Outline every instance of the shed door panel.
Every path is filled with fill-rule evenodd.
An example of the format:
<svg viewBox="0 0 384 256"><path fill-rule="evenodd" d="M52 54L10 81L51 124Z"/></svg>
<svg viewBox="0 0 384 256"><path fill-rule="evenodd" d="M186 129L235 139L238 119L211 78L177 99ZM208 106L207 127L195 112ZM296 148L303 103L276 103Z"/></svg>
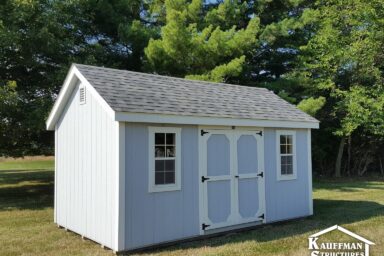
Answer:
<svg viewBox="0 0 384 256"><path fill-rule="evenodd" d="M260 216L264 210L261 198L263 197L264 182L263 177L259 174L263 171L262 154L263 141L261 135L254 131L228 130L205 130L201 138L202 148L201 160L202 162L202 187L202 203L203 213L201 223L204 230L213 229L250 222L263 220Z"/></svg>
<svg viewBox="0 0 384 256"><path fill-rule="evenodd" d="M237 169L238 173L237 177L238 197L238 207L240 218L244 221L247 219L251 220L253 218L257 219L260 214L260 195L259 190L261 187L262 178L258 173L262 171L259 165L258 138L256 134L247 132L248 133L240 133L236 135L237 151Z"/></svg>
<svg viewBox="0 0 384 256"><path fill-rule="evenodd" d="M207 172L206 176L209 180L206 180L207 207L208 213L207 211L208 218L212 226L215 224L222 225L227 222L231 212L231 201L232 182L230 173L231 173L231 156L230 152L231 144L230 138L224 133L219 134L211 134L207 140L206 145Z"/></svg>

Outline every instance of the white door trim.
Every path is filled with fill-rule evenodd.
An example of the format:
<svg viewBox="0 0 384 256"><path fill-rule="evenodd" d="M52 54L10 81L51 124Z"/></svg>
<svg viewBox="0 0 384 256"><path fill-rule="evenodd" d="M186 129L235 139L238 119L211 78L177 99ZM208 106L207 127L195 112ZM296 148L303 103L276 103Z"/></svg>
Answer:
<svg viewBox="0 0 384 256"><path fill-rule="evenodd" d="M231 194L232 203L231 206L231 213L226 223L213 225L209 228L207 230L248 223L258 221L262 221L262 223L266 223L265 207L265 181L264 158L264 128L254 128L245 130L244 128L231 129L231 127L216 127L198 126L199 162L199 174L198 178L199 186L199 214L200 234L203 235L204 231L202 228L203 223L207 224L211 224L207 215L207 211L208 203L205 189L206 189L205 183L201 182L202 176L207 176L207 166L206 162L207 152L207 141L212 134L225 134L230 141L231 166L230 176L227 175L212 177L212 181L231 179L231 184L236 192ZM237 148L237 140L242 135L254 135L257 141L258 148L257 152L259 172L263 172L262 182L259 183L259 193L260 205L256 217L246 218L242 218L239 213L238 190L238 181L233 178L237 173ZM253 178L257 177L257 174L240 174L242 179ZM209 132L208 134L201 136L201 130ZM264 214L264 218L257 218L259 214ZM259 131L263 132L261 136L254 133Z"/></svg>
<svg viewBox="0 0 384 256"><path fill-rule="evenodd" d="M262 132L262 137L254 132L256 131L250 131L234 130L235 135L234 138L235 138L236 148L237 150L237 143L239 138L243 135L251 135L256 139L257 143L257 149L258 171L256 174L242 174L236 173L239 177L238 180L243 179L257 178L261 180L258 184L259 201L259 208L255 216L247 219L245 219L239 216L244 222L258 221L262 220L265 224L265 181L264 158L264 130L260 129ZM264 218L259 218L260 214L264 214ZM236 160L235 158L237 164L237 151L235 154ZM263 173L263 177L259 177L260 173ZM237 173L239 168L236 167ZM236 199L238 202L238 196ZM240 216L240 211L239 214Z"/></svg>

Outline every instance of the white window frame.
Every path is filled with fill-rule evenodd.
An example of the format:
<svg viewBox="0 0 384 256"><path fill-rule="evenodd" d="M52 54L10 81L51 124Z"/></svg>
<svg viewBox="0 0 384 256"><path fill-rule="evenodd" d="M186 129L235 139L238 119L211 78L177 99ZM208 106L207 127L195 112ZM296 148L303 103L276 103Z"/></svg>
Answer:
<svg viewBox="0 0 384 256"><path fill-rule="evenodd" d="M149 154L148 156L149 184L149 191L150 193L154 192L158 192L173 191L181 190L181 128L171 127L148 127L149 136L148 137L148 150ZM176 146L175 153L175 184L170 184L156 185L155 182L155 133L175 133L175 148Z"/></svg>
<svg viewBox="0 0 384 256"><path fill-rule="evenodd" d="M276 133L276 164L277 176L277 180L280 181L292 180L297 179L297 171L296 150L296 131L292 130L277 130ZM280 142L280 136L283 135L291 135L292 137L292 155L293 153L292 161L292 165L293 173L291 174L281 174L281 163Z"/></svg>

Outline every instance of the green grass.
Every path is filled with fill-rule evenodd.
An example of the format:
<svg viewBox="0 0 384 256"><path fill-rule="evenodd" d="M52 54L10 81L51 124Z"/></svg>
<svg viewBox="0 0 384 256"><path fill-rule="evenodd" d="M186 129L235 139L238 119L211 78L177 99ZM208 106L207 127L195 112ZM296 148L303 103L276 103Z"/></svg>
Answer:
<svg viewBox="0 0 384 256"><path fill-rule="evenodd" d="M377 244L371 248L371 255L381 255L384 250L384 181L345 180L335 181L314 182L314 216L308 218L271 225L261 226L255 230L187 243L154 251L135 253L139 255L282 255L309 255L307 240L309 235L327 227L338 224L371 240ZM84 241L76 234L57 228L53 221L53 160L34 159L21 161L12 160L12 164L4 160L0 162L0 255L112 255L112 251L101 249L99 245L90 241ZM345 239L341 233L333 232L328 236L333 239Z"/></svg>
<svg viewBox="0 0 384 256"><path fill-rule="evenodd" d="M45 170L47 169L52 170L54 167L54 160L49 158L43 157L36 157L38 158L30 159L16 159L6 160L0 161L0 170Z"/></svg>

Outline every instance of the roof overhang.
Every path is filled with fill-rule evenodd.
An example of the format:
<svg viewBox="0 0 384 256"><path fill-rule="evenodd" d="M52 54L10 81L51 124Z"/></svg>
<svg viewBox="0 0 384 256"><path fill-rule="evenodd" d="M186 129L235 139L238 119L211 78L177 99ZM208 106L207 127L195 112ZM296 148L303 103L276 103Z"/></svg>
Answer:
<svg viewBox="0 0 384 256"><path fill-rule="evenodd" d="M47 130L54 130L55 126L64 110L69 99L74 89L78 82L80 82L87 87L87 91L89 91L107 112L109 114L113 117L115 112L112 109L103 98L99 95L95 89L81 73L76 67L75 64L72 64L65 79L62 87L51 111L46 122L46 126Z"/></svg>
<svg viewBox="0 0 384 256"><path fill-rule="evenodd" d="M116 121L125 122L148 123L181 124L193 125L226 126L237 126L260 127L283 128L290 128L319 129L319 122L303 121L277 120L268 120L239 118L217 117L199 116L177 115L168 114L148 113L118 112L115 112L81 73L73 63L67 75L59 94L46 122L46 126L47 130L54 130L55 126L64 110L69 99L77 83L80 82L87 87L87 89L96 99L112 118Z"/></svg>
<svg viewBox="0 0 384 256"><path fill-rule="evenodd" d="M184 116L180 115L155 114L141 113L115 112L115 120L123 122L150 123L184 124L193 125L213 125L224 126L245 126L256 127L291 128L302 128L319 129L319 122L288 121L272 120L239 119L235 118L215 117Z"/></svg>

